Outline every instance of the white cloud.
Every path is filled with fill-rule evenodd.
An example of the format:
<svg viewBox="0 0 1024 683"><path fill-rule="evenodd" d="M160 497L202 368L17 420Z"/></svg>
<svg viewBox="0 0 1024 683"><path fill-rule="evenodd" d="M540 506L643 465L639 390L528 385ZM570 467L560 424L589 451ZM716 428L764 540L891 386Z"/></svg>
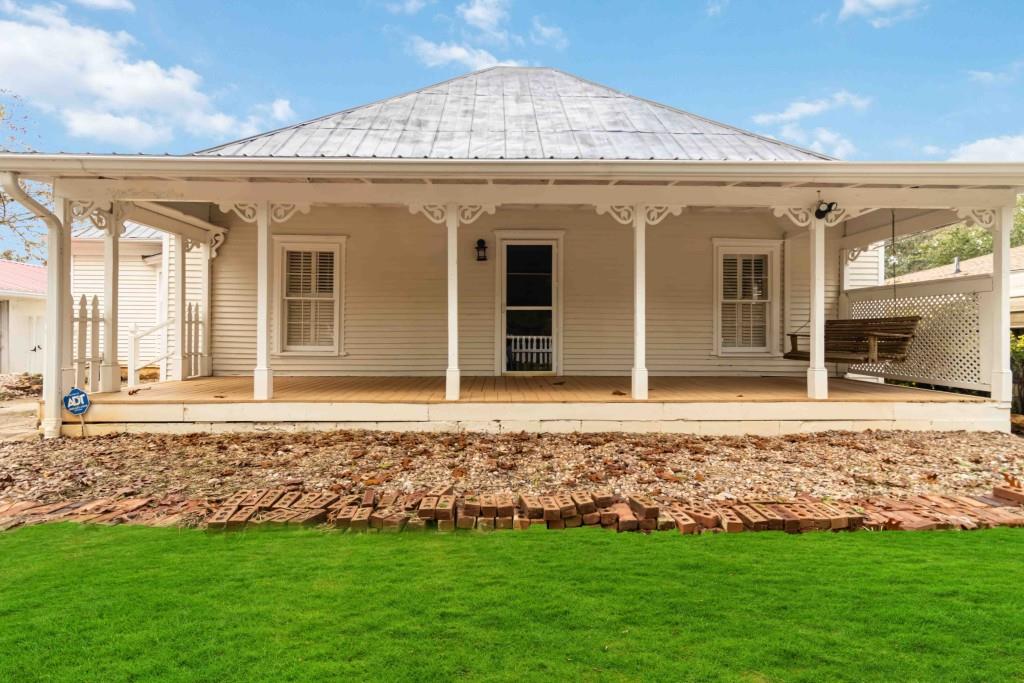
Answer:
<svg viewBox="0 0 1024 683"><path fill-rule="evenodd" d="M705 12L707 16L712 17L719 16L728 6L731 0L707 0L705 7Z"/></svg>
<svg viewBox="0 0 1024 683"><path fill-rule="evenodd" d="M817 127L810 131L806 130L796 123L788 123L781 128L778 137L820 153L839 158L847 158L856 153L857 148L849 139L834 131L823 127Z"/></svg>
<svg viewBox="0 0 1024 683"><path fill-rule="evenodd" d="M992 85L1009 83L1015 81L1022 70L1024 70L1024 60L1011 63L1004 69L999 71L977 70L968 70L967 74L970 81L986 85Z"/></svg>
<svg viewBox="0 0 1024 683"><path fill-rule="evenodd" d="M921 150L922 153L928 156L940 156L945 154L946 150L942 147L934 145L928 144L922 147Z"/></svg>
<svg viewBox="0 0 1024 683"><path fill-rule="evenodd" d="M116 143L123 147L143 149L168 141L181 130L198 137L241 137L258 131L261 119L253 115L242 119L219 110L202 88L202 76L190 69L179 65L165 67L152 60L134 58L129 52L138 46L131 35L122 31L113 32L69 21L60 5L22 7L9 0L0 0L0 27L0 67L4 88L17 94L36 107L59 117L71 135Z"/></svg>
<svg viewBox="0 0 1024 683"><path fill-rule="evenodd" d="M790 103L783 111L775 113L764 113L758 114L753 117L754 122L763 125L786 123L800 120L807 117L818 115L830 110L847 107L857 110L866 109L871 103L871 98L860 96L845 90L839 90L829 97L815 100L798 100Z"/></svg>
<svg viewBox="0 0 1024 683"><path fill-rule="evenodd" d="M530 35L531 41L538 45L549 45L558 50L562 50L568 47L569 41L563 29L557 26L544 24L539 16L532 17L532 29Z"/></svg>
<svg viewBox="0 0 1024 683"><path fill-rule="evenodd" d="M1020 162L1024 161L1024 134L984 138L961 145L954 151L949 160L951 161Z"/></svg>
<svg viewBox="0 0 1024 683"><path fill-rule="evenodd" d="M418 36L413 36L409 44L410 51L425 65L429 67L443 66L454 63L461 64L473 70L500 65L520 65L515 61L502 61L486 50L462 44L444 42L440 43L435 43Z"/></svg>
<svg viewBox="0 0 1024 683"><path fill-rule="evenodd" d="M270 104L259 105L255 108L257 112L268 117L274 121L279 122L287 122L296 118L296 113L291 106L290 101L282 98L274 99Z"/></svg>
<svg viewBox="0 0 1024 683"><path fill-rule="evenodd" d="M920 13L925 7L922 0L843 0L838 17L841 22L852 17L858 17L866 19L875 28L887 28L900 21L912 18Z"/></svg>
<svg viewBox="0 0 1024 683"><path fill-rule="evenodd" d="M90 9L126 11L133 12L135 7L131 0L71 0L76 4Z"/></svg>
<svg viewBox="0 0 1024 683"><path fill-rule="evenodd" d="M455 10L462 20L470 26L479 30L481 38L502 45L508 45L510 38L509 33L503 28L503 24L509 20L508 4L510 0L469 0L468 3L458 5ZM517 43L521 42L521 37L513 36Z"/></svg>
<svg viewBox="0 0 1024 683"><path fill-rule="evenodd" d="M390 2L385 5L386 10L394 14L401 14L412 15L416 14L420 11L428 4L426 0L403 0L399 2Z"/></svg>

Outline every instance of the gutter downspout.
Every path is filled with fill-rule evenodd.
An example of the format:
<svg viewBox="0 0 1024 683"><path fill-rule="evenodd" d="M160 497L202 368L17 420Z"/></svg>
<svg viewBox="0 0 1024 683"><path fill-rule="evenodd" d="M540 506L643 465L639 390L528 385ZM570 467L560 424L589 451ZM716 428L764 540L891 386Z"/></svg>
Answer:
<svg viewBox="0 0 1024 683"><path fill-rule="evenodd" d="M65 227L59 218L26 193L20 184L18 173L0 172L0 187L17 202L28 209L45 222L48 228L47 243L46 339L44 345L44 388L43 392L44 410L42 425L44 439L61 436L62 416L62 384L61 371L63 340L68 331L63 329L62 303L68 296L64 290L63 255L63 234Z"/></svg>

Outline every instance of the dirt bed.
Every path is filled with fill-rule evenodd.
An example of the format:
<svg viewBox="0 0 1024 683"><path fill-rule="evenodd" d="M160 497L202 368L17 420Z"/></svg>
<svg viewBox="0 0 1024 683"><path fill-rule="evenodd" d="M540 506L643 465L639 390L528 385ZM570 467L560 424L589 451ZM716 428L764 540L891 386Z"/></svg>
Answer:
<svg viewBox="0 0 1024 683"><path fill-rule="evenodd" d="M928 492L979 494L989 491L1001 472L1024 472L1024 438L997 433L837 432L777 437L701 437L680 435L578 434L542 435L437 434L340 431L327 433L204 435L127 435L0 445L0 499L48 502L76 498L171 494L216 499L241 489L300 484L303 488L345 491L374 485L406 493L453 480L460 491L494 491L543 492L580 486L604 485L620 492L636 492L680 498L789 497L802 494L839 499L880 495L897 497Z"/></svg>

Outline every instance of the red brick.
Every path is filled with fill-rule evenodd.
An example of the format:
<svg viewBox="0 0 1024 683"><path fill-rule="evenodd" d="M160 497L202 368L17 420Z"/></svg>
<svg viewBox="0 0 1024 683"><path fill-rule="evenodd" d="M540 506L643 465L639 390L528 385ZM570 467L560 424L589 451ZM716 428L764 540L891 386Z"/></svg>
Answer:
<svg viewBox="0 0 1024 683"><path fill-rule="evenodd" d="M479 516L481 512L480 497L475 494L466 494L463 499L463 513L471 517L475 517Z"/></svg>
<svg viewBox="0 0 1024 683"><path fill-rule="evenodd" d="M333 522L335 527L340 528L347 528L349 527L353 517L359 508L353 505L340 509L333 520Z"/></svg>
<svg viewBox="0 0 1024 683"><path fill-rule="evenodd" d="M251 490L240 490L231 495L221 503L221 507L237 507L249 496L254 492Z"/></svg>
<svg viewBox="0 0 1024 683"><path fill-rule="evenodd" d="M260 525L274 525L285 524L287 520L301 513L302 511L286 508L276 508L259 513L255 518L250 520L250 523Z"/></svg>
<svg viewBox="0 0 1024 683"><path fill-rule="evenodd" d="M591 526L594 525L599 525L601 522L602 513L597 511L593 511L582 515L583 525Z"/></svg>
<svg viewBox="0 0 1024 683"><path fill-rule="evenodd" d="M297 515L290 518L286 521L286 525L311 525L320 523L326 521L327 511L321 508L311 508L300 511Z"/></svg>
<svg viewBox="0 0 1024 683"><path fill-rule="evenodd" d="M759 531L767 530L769 527L768 520L751 506L743 505L736 505L733 509L740 518L745 526L750 530Z"/></svg>
<svg viewBox="0 0 1024 683"><path fill-rule="evenodd" d="M435 511L435 519L439 520L453 520L455 516L455 497L452 495L444 495L437 499Z"/></svg>
<svg viewBox="0 0 1024 683"><path fill-rule="evenodd" d="M487 531L493 530L495 527L495 519L492 517L478 517L476 524L476 528L480 530Z"/></svg>
<svg viewBox="0 0 1024 683"><path fill-rule="evenodd" d="M437 520L436 525L438 531L446 532L450 532L455 530L455 520Z"/></svg>
<svg viewBox="0 0 1024 683"><path fill-rule="evenodd" d="M600 522L602 526L617 526L618 520L618 514L616 511L609 509L602 509L600 512Z"/></svg>
<svg viewBox="0 0 1024 683"><path fill-rule="evenodd" d="M735 533L744 531L744 525L743 521L733 508L721 507L718 511L721 521L722 528L728 533Z"/></svg>
<svg viewBox="0 0 1024 683"><path fill-rule="evenodd" d="M830 525L833 530L847 529L850 528L850 520L846 512L829 503L822 502L816 504L816 507L828 515L830 521Z"/></svg>
<svg viewBox="0 0 1024 683"><path fill-rule="evenodd" d="M252 491L238 503L238 507L254 507L267 493L268 489L257 489Z"/></svg>
<svg viewBox="0 0 1024 683"><path fill-rule="evenodd" d="M280 488L266 490L265 494L253 505L259 509L268 509L274 507L274 505L285 493L285 489Z"/></svg>
<svg viewBox="0 0 1024 683"><path fill-rule="evenodd" d="M247 507L239 507L230 517L226 523L226 528L238 528L242 527L254 516L257 511L257 508L253 506Z"/></svg>
<svg viewBox="0 0 1024 683"><path fill-rule="evenodd" d="M394 510L383 508L377 508L369 515L369 527L372 528L379 529L383 527L384 519L394 513Z"/></svg>
<svg viewBox="0 0 1024 683"><path fill-rule="evenodd" d="M452 484L441 484L432 488L424 494L425 496L440 497L440 496L451 495L455 492Z"/></svg>
<svg viewBox="0 0 1024 683"><path fill-rule="evenodd" d="M407 522L405 526L405 531L425 531L427 526L427 521L418 517L411 517Z"/></svg>
<svg viewBox="0 0 1024 683"><path fill-rule="evenodd" d="M436 507L437 503L437 498L433 496L425 496L422 500L418 509L418 516L421 518L431 520L435 518Z"/></svg>
<svg viewBox="0 0 1024 683"><path fill-rule="evenodd" d="M658 518L643 518L638 520L638 526L639 530L644 531L655 531L658 526Z"/></svg>
<svg viewBox="0 0 1024 683"><path fill-rule="evenodd" d="M350 530L359 531L367 530L369 527L369 517L372 511L370 507L362 506L353 515L349 525Z"/></svg>
<svg viewBox="0 0 1024 683"><path fill-rule="evenodd" d="M281 496L274 504L274 508L289 508L293 507L295 502L302 498L301 492L295 491L289 491Z"/></svg>
<svg viewBox="0 0 1024 683"><path fill-rule="evenodd" d="M559 529L557 530L565 529L565 520L560 518L556 520L547 520L546 524L548 529Z"/></svg>
<svg viewBox="0 0 1024 683"><path fill-rule="evenodd" d="M555 498L551 496L543 496L538 499L543 507L543 519L550 521L559 520L562 518L559 506Z"/></svg>
<svg viewBox="0 0 1024 683"><path fill-rule="evenodd" d="M404 512L394 512L394 513L385 518L382 530L390 532L396 532L400 531L405 527L411 516Z"/></svg>
<svg viewBox="0 0 1024 683"><path fill-rule="evenodd" d="M513 529L513 517L506 517L500 516L495 519L495 528L501 530L508 530Z"/></svg>
<svg viewBox="0 0 1024 683"><path fill-rule="evenodd" d="M317 492L309 492L304 495L291 506L298 509L314 509L320 507L318 503L321 496L321 494Z"/></svg>
<svg viewBox="0 0 1024 683"><path fill-rule="evenodd" d="M366 489L362 495L360 506L363 507L374 507L377 499L377 493L376 489L371 487Z"/></svg>
<svg viewBox="0 0 1024 683"><path fill-rule="evenodd" d="M592 498L598 508L606 508L611 506L616 501L613 493L610 489L604 488L600 488L591 490Z"/></svg>
<svg viewBox="0 0 1024 683"><path fill-rule="evenodd" d="M657 531L664 531L676 529L676 523L673 517L672 518L666 510L657 520Z"/></svg>
<svg viewBox="0 0 1024 683"><path fill-rule="evenodd" d="M517 530L524 530L529 529L533 520L527 517L517 515L513 518L513 528Z"/></svg>
<svg viewBox="0 0 1024 683"><path fill-rule="evenodd" d="M539 497L525 495L521 495L519 499L519 509L525 517L533 519L542 519L544 515L544 509Z"/></svg>
<svg viewBox="0 0 1024 683"><path fill-rule="evenodd" d="M801 531L802 523L800 515L793 511L785 504L773 504L768 507L777 513L783 521L783 530L789 533L798 533Z"/></svg>
<svg viewBox="0 0 1024 683"><path fill-rule="evenodd" d="M554 496L555 503L559 507L560 517L564 519L570 517L575 516L577 513L576 507L570 495L562 493Z"/></svg>
<svg viewBox="0 0 1024 683"><path fill-rule="evenodd" d="M480 509L481 507L480 516L483 517L495 517L497 513L497 502L495 496L492 494L485 494L480 496Z"/></svg>
<svg viewBox="0 0 1024 683"><path fill-rule="evenodd" d="M720 523L720 517L717 511L703 505L689 504L679 504L677 508L686 513L702 526L709 529L718 527Z"/></svg>
<svg viewBox="0 0 1024 683"><path fill-rule="evenodd" d="M578 511L582 516L597 511L597 506L592 496L587 491L576 491L571 494L571 498L575 504Z"/></svg>
<svg viewBox="0 0 1024 683"><path fill-rule="evenodd" d="M658 504L650 498L646 496L635 494L630 494L628 498L629 505L638 519L657 519L660 512Z"/></svg>
<svg viewBox="0 0 1024 683"><path fill-rule="evenodd" d="M992 493L993 497L1013 502L1020 504L1024 504L1024 489L1008 486L994 486Z"/></svg>
<svg viewBox="0 0 1024 683"><path fill-rule="evenodd" d="M456 521L456 527L459 529L471 529L475 528L477 520L476 516L468 515L464 513L460 513Z"/></svg>
<svg viewBox="0 0 1024 683"><path fill-rule="evenodd" d="M405 511L412 512L417 510L424 496L424 493L413 493L404 497L401 501L401 506Z"/></svg>
<svg viewBox="0 0 1024 683"><path fill-rule="evenodd" d="M574 528L582 526L583 522L583 519L581 515L575 515L564 519L565 527L568 528Z"/></svg>
<svg viewBox="0 0 1024 683"><path fill-rule="evenodd" d="M206 521L208 528L221 529L226 528L228 520L239 509L235 506L222 506L216 510L213 514L208 517Z"/></svg>
<svg viewBox="0 0 1024 683"><path fill-rule="evenodd" d="M399 498L399 493L392 491L386 491L381 493L378 505L380 507L391 507L395 505Z"/></svg>
<svg viewBox="0 0 1024 683"><path fill-rule="evenodd" d="M785 530L785 521L781 515L766 504L756 503L750 503L747 505L758 513L765 519L769 530Z"/></svg>
<svg viewBox="0 0 1024 683"><path fill-rule="evenodd" d="M611 511L617 514L617 527L618 531L633 531L639 529L639 523L630 506L624 503L616 503L611 506Z"/></svg>
<svg viewBox="0 0 1024 683"><path fill-rule="evenodd" d="M308 507L313 508L328 508L340 499L340 495L333 493L323 493L310 503Z"/></svg>
<svg viewBox="0 0 1024 683"><path fill-rule="evenodd" d="M680 509L670 509L669 513L675 522L676 526L680 533L685 534L692 534L697 532L699 525L688 513Z"/></svg>
<svg viewBox="0 0 1024 683"><path fill-rule="evenodd" d="M515 511L515 500L511 493L500 493L495 496L496 504L496 517L503 518L507 518L511 519L514 515Z"/></svg>

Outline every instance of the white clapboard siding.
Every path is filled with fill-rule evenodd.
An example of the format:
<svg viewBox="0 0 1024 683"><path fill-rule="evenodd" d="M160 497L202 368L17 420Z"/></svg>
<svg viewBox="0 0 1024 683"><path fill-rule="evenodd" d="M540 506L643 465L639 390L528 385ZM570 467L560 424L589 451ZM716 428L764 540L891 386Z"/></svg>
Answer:
<svg viewBox="0 0 1024 683"><path fill-rule="evenodd" d="M315 375L443 375L446 363L445 229L401 208L314 207L310 214L298 214L283 226L274 226L275 235L347 235L342 276L343 355L274 355L272 362L276 373ZM631 229L591 209L501 209L459 229L460 367L465 375L493 374L495 365L496 229L564 230L564 270L559 281L564 293L563 374L629 374L632 361L633 282ZM721 357L714 355L713 323L714 287L713 237L781 240L793 227L764 212L685 212L648 230L648 366L653 374L802 374L806 365L771 356ZM215 212L214 219L231 228L229 236L213 264L214 374L251 374L255 361L255 226ZM808 264L806 236L790 240L794 254L782 253L782 263L791 258L791 302L783 301L785 269L779 278L784 322L777 326L778 337L807 320ZM826 272L828 315L834 315L838 284L838 245L829 240ZM488 262L475 262L473 245L481 237L488 242Z"/></svg>
<svg viewBox="0 0 1024 683"><path fill-rule="evenodd" d="M873 248L864 250L854 259L846 264L846 289L855 289L876 286L884 283L884 276L882 270L883 246L877 245Z"/></svg>
<svg viewBox="0 0 1024 683"><path fill-rule="evenodd" d="M137 242L122 240L120 247L118 348L119 363L127 364L129 332L134 323L141 328L149 328L157 323L158 283L158 266L146 264L143 258L160 252L160 242ZM97 296L101 307L105 306L104 295L103 240L75 240L72 245L72 292L75 302L83 295L90 299ZM158 356L155 338L142 341L142 352L144 357Z"/></svg>

